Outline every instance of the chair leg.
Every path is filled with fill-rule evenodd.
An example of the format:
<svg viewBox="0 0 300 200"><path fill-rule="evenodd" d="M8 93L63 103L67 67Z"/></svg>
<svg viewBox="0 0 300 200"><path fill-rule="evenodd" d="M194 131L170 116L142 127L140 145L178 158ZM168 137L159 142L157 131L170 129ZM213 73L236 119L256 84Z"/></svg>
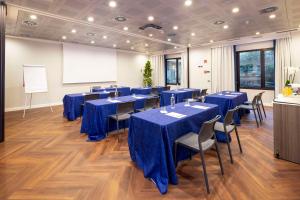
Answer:
<svg viewBox="0 0 300 200"><path fill-rule="evenodd" d="M243 153L241 145L239 136L237 128L235 126L235 131L238 143L240 151L240 153Z"/></svg>
<svg viewBox="0 0 300 200"><path fill-rule="evenodd" d="M200 153L201 161L202 161L203 173L205 181L205 183L208 195L210 192L208 180L206 169L206 165L203 151L201 149Z"/></svg>
<svg viewBox="0 0 300 200"><path fill-rule="evenodd" d="M226 141L228 148L229 153L231 162L232 165L233 163L233 159L231 150L229 138L227 133L226 132L227 141Z"/></svg>
<svg viewBox="0 0 300 200"><path fill-rule="evenodd" d="M257 111L259 118L261 125L262 123L262 119L263 121L261 111L260 108L260 107L261 106L257 105Z"/></svg>
<svg viewBox="0 0 300 200"><path fill-rule="evenodd" d="M256 113L255 109L253 109L254 114L257 126L258 129L259 127L259 125Z"/></svg>
<svg viewBox="0 0 300 200"><path fill-rule="evenodd" d="M117 136L118 142L120 142L119 133L119 120L117 120Z"/></svg>
<svg viewBox="0 0 300 200"><path fill-rule="evenodd" d="M175 141L174 152L174 157L175 169L177 166L177 147L178 145Z"/></svg>
<svg viewBox="0 0 300 200"><path fill-rule="evenodd" d="M263 102L262 101L261 99L261 105L266 119L266 116L267 118L266 114Z"/></svg>
<svg viewBox="0 0 300 200"><path fill-rule="evenodd" d="M215 141L215 145L218 158L221 171L221 174L224 175L223 165L222 162L220 154L219 149L217 142L218 141Z"/></svg>
<svg viewBox="0 0 300 200"><path fill-rule="evenodd" d="M107 118L107 125L106 130L107 128L106 133L106 137L108 137L109 129L109 118Z"/></svg>

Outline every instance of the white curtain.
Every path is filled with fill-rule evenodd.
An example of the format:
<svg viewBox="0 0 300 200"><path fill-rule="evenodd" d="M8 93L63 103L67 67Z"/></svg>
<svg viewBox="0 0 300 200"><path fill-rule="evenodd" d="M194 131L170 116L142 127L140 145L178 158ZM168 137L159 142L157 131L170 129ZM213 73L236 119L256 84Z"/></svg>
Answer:
<svg viewBox="0 0 300 200"><path fill-rule="evenodd" d="M153 86L164 86L165 84L165 72L164 65L164 55L153 55L155 56L151 56L150 59L152 65L153 73Z"/></svg>
<svg viewBox="0 0 300 200"><path fill-rule="evenodd" d="M275 55L275 95L281 93L282 89L284 86L287 79L287 69L288 67L292 67L292 49L293 51L292 44L292 40L291 36L286 38L278 39L276 40Z"/></svg>
<svg viewBox="0 0 300 200"><path fill-rule="evenodd" d="M221 46L223 47L219 47L213 48L211 49L212 61L212 92L216 92L220 91L227 90L233 91L235 88L235 84L234 63L234 53L233 46Z"/></svg>
<svg viewBox="0 0 300 200"><path fill-rule="evenodd" d="M187 68L187 52L183 52L182 54L181 52L181 75L180 73L181 77L181 82L180 87L183 88L187 88L187 73L188 75Z"/></svg>

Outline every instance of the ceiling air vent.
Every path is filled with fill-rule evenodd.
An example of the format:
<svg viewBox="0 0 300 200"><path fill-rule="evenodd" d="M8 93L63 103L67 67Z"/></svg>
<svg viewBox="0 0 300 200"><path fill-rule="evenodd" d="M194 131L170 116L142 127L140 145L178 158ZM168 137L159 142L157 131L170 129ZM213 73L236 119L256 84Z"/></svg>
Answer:
<svg viewBox="0 0 300 200"><path fill-rule="evenodd" d="M290 29L288 30L278 31L275 33L283 33L296 31L299 29Z"/></svg>
<svg viewBox="0 0 300 200"><path fill-rule="evenodd" d="M158 25L152 24L147 24L141 27L139 27L139 29L144 30L149 29L147 28L153 29L157 29L158 30L162 29L162 27Z"/></svg>
<svg viewBox="0 0 300 200"><path fill-rule="evenodd" d="M126 17L122 16L119 16L115 17L115 20L119 22L124 22L128 19Z"/></svg>
<svg viewBox="0 0 300 200"><path fill-rule="evenodd" d="M273 6L272 7L268 7L260 10L259 13L262 14L266 14L274 12L279 9L277 8L279 7Z"/></svg>
<svg viewBox="0 0 300 200"><path fill-rule="evenodd" d="M24 20L26 21L23 21L23 25L30 27L36 27L38 25L37 22L32 21L28 20Z"/></svg>

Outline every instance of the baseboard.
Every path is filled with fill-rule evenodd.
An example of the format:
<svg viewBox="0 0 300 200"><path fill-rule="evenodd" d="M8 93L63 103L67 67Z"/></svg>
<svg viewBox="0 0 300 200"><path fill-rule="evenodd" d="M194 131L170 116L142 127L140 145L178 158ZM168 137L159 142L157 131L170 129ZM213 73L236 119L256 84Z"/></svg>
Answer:
<svg viewBox="0 0 300 200"><path fill-rule="evenodd" d="M24 110L24 106L20 107L17 107L5 108L5 112L9 112L16 111ZM49 107L49 104L38 104L36 105L32 105L31 107L32 109L37 108ZM50 103L51 106L56 106L64 104L61 102L55 102L57 103ZM27 106L26 109L29 109L29 106Z"/></svg>

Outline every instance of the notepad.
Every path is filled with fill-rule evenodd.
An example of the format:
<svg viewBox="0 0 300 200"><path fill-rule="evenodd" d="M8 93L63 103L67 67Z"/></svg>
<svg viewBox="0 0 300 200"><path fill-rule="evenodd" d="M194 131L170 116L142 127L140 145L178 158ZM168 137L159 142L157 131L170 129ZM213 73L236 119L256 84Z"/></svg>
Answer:
<svg viewBox="0 0 300 200"><path fill-rule="evenodd" d="M221 93L216 94L222 96L224 95Z"/></svg>
<svg viewBox="0 0 300 200"><path fill-rule="evenodd" d="M191 107L194 107L192 108L201 109L208 109L209 107L199 105L195 105Z"/></svg>
<svg viewBox="0 0 300 200"><path fill-rule="evenodd" d="M231 94L235 95L239 95L243 93L237 92L232 92Z"/></svg>
<svg viewBox="0 0 300 200"><path fill-rule="evenodd" d="M143 99L144 97L137 96L133 96L133 98L139 99Z"/></svg>
<svg viewBox="0 0 300 200"><path fill-rule="evenodd" d="M170 113L165 114L168 115L168 116L180 119L185 117L187 116L179 113L174 112L170 112Z"/></svg>
<svg viewBox="0 0 300 200"><path fill-rule="evenodd" d="M122 101L116 100L106 100L112 103L120 103Z"/></svg>
<svg viewBox="0 0 300 200"><path fill-rule="evenodd" d="M236 95L233 95L229 94L224 96L232 97L236 97Z"/></svg>

